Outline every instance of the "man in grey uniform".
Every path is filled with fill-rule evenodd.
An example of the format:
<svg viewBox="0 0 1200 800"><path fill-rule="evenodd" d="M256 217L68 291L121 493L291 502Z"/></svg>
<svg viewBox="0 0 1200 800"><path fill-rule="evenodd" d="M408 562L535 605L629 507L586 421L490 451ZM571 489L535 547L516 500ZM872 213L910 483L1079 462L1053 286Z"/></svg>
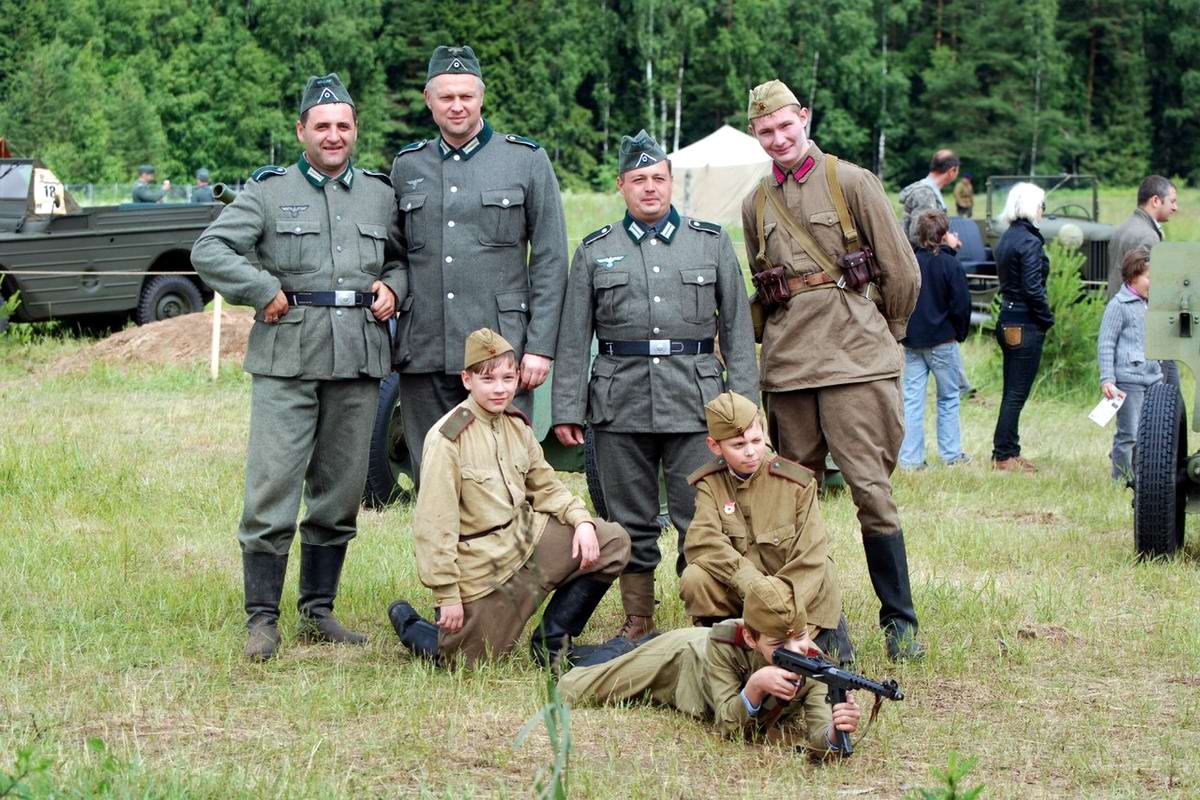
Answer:
<svg viewBox="0 0 1200 800"><path fill-rule="evenodd" d="M158 203L162 202L166 194L170 190L171 184L169 180L164 180L158 189L151 185L155 179L155 167L150 164L142 164L138 170L138 178L132 189L132 201L140 203Z"/></svg>
<svg viewBox="0 0 1200 800"><path fill-rule="evenodd" d="M305 152L293 166L259 168L245 188L196 241L191 260L206 282L232 303L252 305L257 311L243 367L253 375L244 508L238 536L242 549L248 633L245 657L265 661L277 652L279 602L302 493L307 511L301 523L300 612L302 637L311 641L362 643L366 638L343 628L331 614L348 542L356 535L356 520L366 476L370 434L376 410L379 379L391 372L386 322L407 293L406 273L398 268L398 232L394 198L387 175L356 169L351 160L357 136L356 108L336 73L307 81L295 130ZM246 259L254 251L260 267Z"/></svg>
<svg viewBox="0 0 1200 800"><path fill-rule="evenodd" d="M703 405L728 388L755 397L758 389L753 332L742 274L728 234L715 224L682 218L671 204L672 169L664 151L644 130L635 137L622 138L617 184L628 206L624 219L586 236L575 252L564 307L553 388L553 419L557 438L566 446L583 444L583 422L592 426L600 481L611 520L631 534L632 555L620 582L626 621L619 634L634 640L654 630L654 570L658 562L659 465L665 471L670 516L679 536L678 572L683 570L683 540L694 510L695 492L686 477L709 460ZM599 353L587 378L593 331L599 340ZM714 352L718 332L724 367Z"/></svg>
<svg viewBox="0 0 1200 800"><path fill-rule="evenodd" d="M513 404L528 415L532 410L532 390L545 381L553 358L567 270L565 222L557 181L547 155L536 142L517 135L496 133L482 117L484 89L480 64L470 47L438 46L430 59L424 97L441 134L436 140L422 140L402 148L393 163L392 180L403 221L401 267L407 271L411 294L399 307L395 363L399 372L403 429L418 483L422 444L433 423L468 396L461 379L465 338L474 330L487 327L500 333L515 349L519 363L519 392Z"/></svg>

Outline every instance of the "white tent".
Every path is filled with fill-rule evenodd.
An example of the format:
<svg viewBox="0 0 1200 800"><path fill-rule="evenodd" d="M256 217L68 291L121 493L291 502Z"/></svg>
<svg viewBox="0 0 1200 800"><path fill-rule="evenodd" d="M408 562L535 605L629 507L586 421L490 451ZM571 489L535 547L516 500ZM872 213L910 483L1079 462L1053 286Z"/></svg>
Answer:
<svg viewBox="0 0 1200 800"><path fill-rule="evenodd" d="M725 224L739 224L742 201L769 169L770 159L754 138L725 124L708 136L669 155L673 168L676 205L682 214L704 220Z"/></svg>

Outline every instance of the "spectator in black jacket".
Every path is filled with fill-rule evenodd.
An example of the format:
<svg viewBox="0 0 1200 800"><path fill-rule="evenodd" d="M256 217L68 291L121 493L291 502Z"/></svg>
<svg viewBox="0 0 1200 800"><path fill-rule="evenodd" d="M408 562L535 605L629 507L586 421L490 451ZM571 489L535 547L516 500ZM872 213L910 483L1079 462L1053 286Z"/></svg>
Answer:
<svg viewBox="0 0 1200 800"><path fill-rule="evenodd" d="M1044 240L1038 228L1044 208L1045 192L1033 184L1023 182L1012 186L999 221L1009 226L995 247L996 264L1000 284L1001 308L996 328L996 335L1003 352L1003 394L993 441L993 468L1006 471L1036 472L1034 464L1021 456L1018 428L1019 418L1039 368L1045 335L1055 320L1047 300L1046 282L1049 271L1049 260L1044 251Z"/></svg>
<svg viewBox="0 0 1200 800"><path fill-rule="evenodd" d="M921 288L915 310L909 319L906 336L903 340L905 355L903 382L905 434L899 453L899 464L902 469L922 469L925 465L924 412L929 373L934 375L937 398L937 442L940 459L947 465L968 463L972 459L962 451L959 416L960 384L958 343L965 339L969 329L971 304L965 273L954 252L961 244L949 229L949 220L943 211L935 209L923 212L917 219L915 233L918 244L916 255L921 272Z"/></svg>

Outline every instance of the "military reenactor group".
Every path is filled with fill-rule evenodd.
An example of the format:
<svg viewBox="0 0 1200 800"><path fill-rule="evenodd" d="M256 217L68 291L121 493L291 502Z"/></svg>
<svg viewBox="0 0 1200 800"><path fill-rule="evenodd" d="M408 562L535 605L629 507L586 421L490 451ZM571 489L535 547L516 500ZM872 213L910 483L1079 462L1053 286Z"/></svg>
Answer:
<svg viewBox="0 0 1200 800"><path fill-rule="evenodd" d="M400 149L389 176L354 166L358 108L336 73L308 79L295 128L302 153L293 165L262 167L194 245L193 264L225 299L257 310L243 367L253 376L244 504L237 536L242 551L248 660L270 660L282 644L277 622L290 549L300 513L299 610L303 640L362 645L367 637L343 628L333 613L339 581L356 523L380 378L398 371L403 425L418 483L413 535L417 574L432 595L432 620L401 598L387 609L393 627L408 652L451 668L508 653L549 596L528 646L533 659L560 675L560 691L575 703L644 698L711 722L721 733L792 741L818 755L837 754L839 735L857 730L861 712L852 698L831 708L814 682L771 664L779 647L849 665L854 652L816 493L830 452L850 485L889 656L896 661L922 657L902 530L890 483L901 438L900 345L921 280L914 255L874 174L822 151L805 135L808 112L784 84L772 80L749 92L748 127L774 162L772 171L743 203L743 225L755 292L748 297L730 237L719 225L682 216L672 204L672 163L645 130L623 138L616 167L626 214L584 237L568 265L564 212L551 162L536 140L494 130L483 116L484 74L472 48L439 46L430 59L424 96L438 134ZM590 433L609 520L598 519L555 476L531 427L532 391L551 376L553 432L562 445L581 446ZM679 593L695 627L658 633L655 619L660 471L678 541ZM590 616L615 581L626 618L618 630L588 646L579 641Z"/></svg>

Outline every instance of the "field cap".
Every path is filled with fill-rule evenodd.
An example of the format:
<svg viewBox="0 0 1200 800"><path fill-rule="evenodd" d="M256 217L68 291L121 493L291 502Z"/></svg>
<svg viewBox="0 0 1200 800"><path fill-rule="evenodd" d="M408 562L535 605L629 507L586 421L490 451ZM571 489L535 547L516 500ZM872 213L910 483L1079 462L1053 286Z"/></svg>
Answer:
<svg viewBox="0 0 1200 800"><path fill-rule="evenodd" d="M748 587L744 602L744 622L758 633L769 638L782 639L795 638L803 632L806 624L806 613L803 608L797 609L791 586L780 578L769 576L762 576L755 579Z"/></svg>
<svg viewBox="0 0 1200 800"><path fill-rule="evenodd" d="M754 87L749 94L748 117L751 121L770 114L788 105L801 105L797 98L787 85L779 80L772 80Z"/></svg>
<svg viewBox="0 0 1200 800"><path fill-rule="evenodd" d="M450 46L442 45L435 49L429 61L427 73L427 81L438 75L447 74L472 74L482 79L481 64L470 46Z"/></svg>
<svg viewBox="0 0 1200 800"><path fill-rule="evenodd" d="M514 351L512 345L499 334L487 328L481 328L470 334L466 340L464 356L464 369L508 352Z"/></svg>
<svg viewBox="0 0 1200 800"><path fill-rule="evenodd" d="M733 391L725 391L704 406L704 413L709 434L715 440L719 441L743 435L753 424L758 415L759 410L756 403Z"/></svg>
<svg viewBox="0 0 1200 800"><path fill-rule="evenodd" d="M348 91L336 73L330 73L324 76L311 76L307 82L302 97L300 108L301 115L314 106L322 104L345 103L353 107L355 105Z"/></svg>
<svg viewBox="0 0 1200 800"><path fill-rule="evenodd" d="M623 175L627 172L636 169L651 166L667 159L667 155L651 135L643 129L635 136L623 136L620 145L619 152L618 175Z"/></svg>

